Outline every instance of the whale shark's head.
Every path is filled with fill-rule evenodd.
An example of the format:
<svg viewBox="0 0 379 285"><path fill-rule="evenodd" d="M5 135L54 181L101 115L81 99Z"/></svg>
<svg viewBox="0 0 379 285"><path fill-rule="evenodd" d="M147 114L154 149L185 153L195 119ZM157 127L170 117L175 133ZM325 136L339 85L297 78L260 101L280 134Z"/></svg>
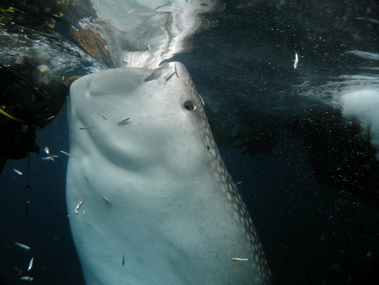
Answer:
<svg viewBox="0 0 379 285"><path fill-rule="evenodd" d="M76 114L79 120L75 122L73 130L84 136L82 128L89 127L94 129L86 131L86 135L91 135L91 141L96 145L96 149L105 155L112 163L120 165L124 168L130 167L147 170L151 165L169 163L172 158L173 167L178 167L178 159L182 160L184 165L189 165L196 162L206 153L216 154L217 149L212 136L204 110L202 100L195 90L192 81L183 65L178 62L172 62L164 65L156 70L133 68L116 69L94 75L74 83L72 96L78 94L77 98L71 98L71 101L75 100L75 109L80 108L80 112ZM105 116L106 120L101 116Z"/></svg>

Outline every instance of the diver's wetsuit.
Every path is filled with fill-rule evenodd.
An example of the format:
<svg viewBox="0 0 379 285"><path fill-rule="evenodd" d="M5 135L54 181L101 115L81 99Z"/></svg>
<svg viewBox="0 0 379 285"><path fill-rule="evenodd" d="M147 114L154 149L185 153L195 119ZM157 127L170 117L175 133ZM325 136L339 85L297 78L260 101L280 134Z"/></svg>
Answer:
<svg viewBox="0 0 379 285"><path fill-rule="evenodd" d="M37 88L18 74L10 69L0 64L0 76L1 80L0 84L1 88L0 95L0 174L7 159L21 159L26 157L28 152L34 152L38 153L39 149L36 145L35 141L36 137L36 130L45 126L52 120L53 116L56 116L64 103L68 94L69 88L62 83L57 83L53 82L41 88Z"/></svg>

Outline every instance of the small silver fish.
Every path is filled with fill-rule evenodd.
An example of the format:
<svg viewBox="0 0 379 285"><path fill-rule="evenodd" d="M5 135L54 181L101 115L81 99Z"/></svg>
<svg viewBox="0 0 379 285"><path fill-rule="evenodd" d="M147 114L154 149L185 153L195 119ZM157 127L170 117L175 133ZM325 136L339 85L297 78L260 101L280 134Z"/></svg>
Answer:
<svg viewBox="0 0 379 285"><path fill-rule="evenodd" d="M59 152L69 157L75 157L69 153L65 151L62 150Z"/></svg>
<svg viewBox="0 0 379 285"><path fill-rule="evenodd" d="M23 276L19 279L22 281L33 281L34 279L34 277L28 276Z"/></svg>
<svg viewBox="0 0 379 285"><path fill-rule="evenodd" d="M55 161L53 157L52 156L48 156L46 157L41 157L42 160L47 161Z"/></svg>
<svg viewBox="0 0 379 285"><path fill-rule="evenodd" d="M53 120L51 119L55 118L55 116L51 116L44 121L46 121Z"/></svg>
<svg viewBox="0 0 379 285"><path fill-rule="evenodd" d="M297 53L295 53L295 57L293 67L295 69L297 69L299 62L299 57Z"/></svg>
<svg viewBox="0 0 379 285"><path fill-rule="evenodd" d="M232 256L232 260L234 261L245 262L250 260L247 258L233 257Z"/></svg>
<svg viewBox="0 0 379 285"><path fill-rule="evenodd" d="M102 195L103 200L108 203L111 204L112 204L108 199L103 196Z"/></svg>
<svg viewBox="0 0 379 285"><path fill-rule="evenodd" d="M34 257L32 257L29 263L27 271L30 271L32 269L34 261Z"/></svg>
<svg viewBox="0 0 379 285"><path fill-rule="evenodd" d="M78 29L72 25L71 24L71 28L77 32L79 32L79 29Z"/></svg>
<svg viewBox="0 0 379 285"><path fill-rule="evenodd" d="M89 126L87 127L82 127L78 129L83 130L93 129L94 127Z"/></svg>
<svg viewBox="0 0 379 285"><path fill-rule="evenodd" d="M176 77L179 78L176 67L176 64L174 67L174 71L167 79L166 77L166 81L169 81L174 75L178 76Z"/></svg>
<svg viewBox="0 0 379 285"><path fill-rule="evenodd" d="M26 250L30 250L30 247L27 245L17 242L15 242L15 246L16 245L21 248Z"/></svg>
<svg viewBox="0 0 379 285"><path fill-rule="evenodd" d="M80 207L81 207L85 199L85 195L83 198L78 204L75 209L75 214L78 215Z"/></svg>
<svg viewBox="0 0 379 285"><path fill-rule="evenodd" d="M117 123L119 125L127 123L130 119L130 117L128 117L122 120Z"/></svg>
<svg viewBox="0 0 379 285"><path fill-rule="evenodd" d="M13 170L16 174L21 175L23 175L23 173L19 170L14 168Z"/></svg>
<svg viewBox="0 0 379 285"><path fill-rule="evenodd" d="M107 117L101 113L98 114L105 120L107 120Z"/></svg>
<svg viewBox="0 0 379 285"><path fill-rule="evenodd" d="M48 147L46 146L44 149L45 152L48 156L50 153L50 151Z"/></svg>

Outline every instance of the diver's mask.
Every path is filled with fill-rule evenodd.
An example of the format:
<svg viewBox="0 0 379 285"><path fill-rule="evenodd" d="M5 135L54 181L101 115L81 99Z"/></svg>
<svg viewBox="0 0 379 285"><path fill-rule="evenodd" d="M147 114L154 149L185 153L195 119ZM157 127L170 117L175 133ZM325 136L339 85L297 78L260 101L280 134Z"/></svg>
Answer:
<svg viewBox="0 0 379 285"><path fill-rule="evenodd" d="M49 84L53 77L53 73L52 72L48 66L43 64L44 65L38 65L33 72L33 79L35 83L35 84L39 85L41 84L45 84L45 85Z"/></svg>

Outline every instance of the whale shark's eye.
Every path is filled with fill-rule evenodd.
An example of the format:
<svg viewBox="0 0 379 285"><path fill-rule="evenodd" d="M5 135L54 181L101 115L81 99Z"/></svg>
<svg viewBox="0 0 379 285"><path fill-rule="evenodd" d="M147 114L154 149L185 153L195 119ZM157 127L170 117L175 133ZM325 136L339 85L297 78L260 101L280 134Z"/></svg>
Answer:
<svg viewBox="0 0 379 285"><path fill-rule="evenodd" d="M190 101L186 101L183 106L184 106L185 109L189 111L193 111L196 110L196 106Z"/></svg>

